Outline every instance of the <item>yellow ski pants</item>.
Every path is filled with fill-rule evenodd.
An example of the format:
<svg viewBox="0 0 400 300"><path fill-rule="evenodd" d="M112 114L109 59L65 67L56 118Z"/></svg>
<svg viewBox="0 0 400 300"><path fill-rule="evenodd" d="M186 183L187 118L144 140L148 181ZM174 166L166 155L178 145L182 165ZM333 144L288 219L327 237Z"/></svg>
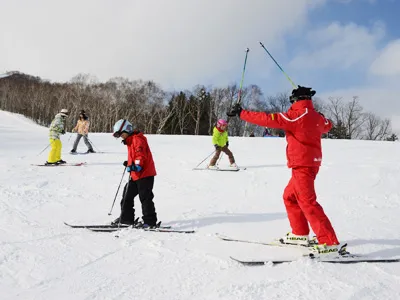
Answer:
<svg viewBox="0 0 400 300"><path fill-rule="evenodd" d="M60 139L50 139L51 150L50 151L48 157L48 162L50 163L54 163L59 161L60 159L61 161L61 156L62 144Z"/></svg>

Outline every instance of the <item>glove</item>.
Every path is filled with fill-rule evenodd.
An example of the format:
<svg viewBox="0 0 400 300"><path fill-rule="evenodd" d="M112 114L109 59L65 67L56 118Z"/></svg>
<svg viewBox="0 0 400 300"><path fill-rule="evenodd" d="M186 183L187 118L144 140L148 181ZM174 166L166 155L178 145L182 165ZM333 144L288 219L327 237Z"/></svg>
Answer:
<svg viewBox="0 0 400 300"><path fill-rule="evenodd" d="M61 133L63 136L65 134L65 130L62 130Z"/></svg>
<svg viewBox="0 0 400 300"><path fill-rule="evenodd" d="M226 144L227 148L229 145L229 141L227 141Z"/></svg>
<svg viewBox="0 0 400 300"><path fill-rule="evenodd" d="M142 169L143 168L139 165L132 165L127 167L127 172L140 172Z"/></svg>
<svg viewBox="0 0 400 300"><path fill-rule="evenodd" d="M127 167L128 161L124 161L123 164L126 168Z"/></svg>
<svg viewBox="0 0 400 300"><path fill-rule="evenodd" d="M227 116L231 117L238 116L240 117L240 114L242 110L242 108L240 104L241 103L239 103L235 104L232 108L231 111L227 112Z"/></svg>
<svg viewBox="0 0 400 300"><path fill-rule="evenodd" d="M72 129L72 133L76 132L75 131L75 129Z"/></svg>
<svg viewBox="0 0 400 300"><path fill-rule="evenodd" d="M214 146L216 150L220 150L221 148L219 145L215 144Z"/></svg>

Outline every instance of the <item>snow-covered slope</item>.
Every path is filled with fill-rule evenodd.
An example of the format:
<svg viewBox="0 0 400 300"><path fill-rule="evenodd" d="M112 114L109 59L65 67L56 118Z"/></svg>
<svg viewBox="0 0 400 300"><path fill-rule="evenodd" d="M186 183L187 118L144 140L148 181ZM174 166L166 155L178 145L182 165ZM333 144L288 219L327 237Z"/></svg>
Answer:
<svg viewBox="0 0 400 300"><path fill-rule="evenodd" d="M290 176L290 171L286 167L284 139L252 138L230 138L230 145L238 164L248 169L234 172L192 171L194 167L214 150L209 137L179 136L148 136L158 172L155 183L155 203L159 218L165 224L182 229L195 229L197 233L189 235L135 231L124 231L118 239L113 233L94 233L84 229L72 229L64 225L63 221L82 223L107 223L118 216L121 188L112 216L108 216L123 170L122 162L126 159L126 147L109 134L89 134L96 149L105 153L73 156L69 154L74 139L68 132L63 138L63 159L69 162L88 162L84 167L37 167L30 164L46 162L48 150L38 155L48 144L47 130L19 116L0 111L0 299L119 299L175 299L369 299L400 299L400 263L383 264L331 265L305 260L279 266L244 267L229 259L229 255L247 258L292 258L299 254L295 250L226 242L216 239L215 233L267 241L290 231L282 199L283 190ZM319 199L336 230L340 240L349 244L348 251L359 253L369 253L379 256L400 256L400 194L399 190L400 174L400 143L383 142L323 140L324 160L315 185ZM137 216L141 216L140 203L136 200ZM228 161L225 155L219 164L227 165ZM82 140L78 150L86 151Z"/></svg>

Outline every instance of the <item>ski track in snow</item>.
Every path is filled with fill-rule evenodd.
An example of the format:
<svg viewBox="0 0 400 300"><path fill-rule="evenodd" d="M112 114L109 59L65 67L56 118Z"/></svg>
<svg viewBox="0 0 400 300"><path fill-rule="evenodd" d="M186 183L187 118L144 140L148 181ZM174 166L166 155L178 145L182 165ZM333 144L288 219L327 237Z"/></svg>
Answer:
<svg viewBox="0 0 400 300"><path fill-rule="evenodd" d="M290 177L285 158L286 141L281 139L230 137L230 146L240 167L247 168L238 172L212 172L191 170L212 151L211 137L148 135L158 173L154 190L157 213L163 224L179 229L196 229L195 234L154 233L137 230L122 230L116 239L116 233L97 233L84 229L73 229L63 225L64 220L71 223L108 223L118 216L120 196L127 177L126 173L112 215L108 216L123 170L122 162L126 159L126 147L108 134L90 134L89 138L102 153L83 155L69 155L75 136L70 139L70 132L63 136L63 159L69 162L87 162L87 166L52 168L30 166L47 160L48 149L39 154L48 144L48 130L19 115L0 111L0 169L0 299L58 299L98 300L103 299L175 299L219 299L308 299L312 298L335 299L400 299L400 264L330 265L304 259L287 264L247 267L230 260L229 256L256 259L297 257L300 252L296 250L222 241L214 235L218 233L238 238L267 241L290 231L281 195ZM396 159L400 149L400 143L382 142L323 140L324 159L316 183L318 198L336 230L340 241L349 243L349 251L387 257L400 257L400 238L398 234L400 206L400 163ZM138 198L135 202L137 218L142 215ZM228 164L227 157L223 156L220 162L222 167ZM82 140L77 151L87 151Z"/></svg>

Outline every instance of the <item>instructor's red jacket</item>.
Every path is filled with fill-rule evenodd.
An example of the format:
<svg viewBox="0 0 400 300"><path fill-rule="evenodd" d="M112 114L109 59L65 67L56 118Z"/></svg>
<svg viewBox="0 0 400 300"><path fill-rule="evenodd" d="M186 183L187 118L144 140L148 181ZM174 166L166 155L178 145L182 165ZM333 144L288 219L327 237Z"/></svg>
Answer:
<svg viewBox="0 0 400 300"><path fill-rule="evenodd" d="M289 168L302 167L317 167L321 165L322 158L321 143L321 137L323 133L327 133L332 127L332 123L322 115L315 110L311 100L301 100L294 103L286 113L274 113L268 114L264 112L253 112L242 110L240 117L242 120L265 127L276 128L282 129L286 131L287 146L286 151Z"/></svg>
<svg viewBox="0 0 400 300"><path fill-rule="evenodd" d="M152 176L156 176L156 171L155 166L151 152L145 136L140 132L135 132L125 139L125 143L128 149L128 166L136 165L140 165L143 169L139 172L130 172L131 177L133 181L139 180L139 179Z"/></svg>

